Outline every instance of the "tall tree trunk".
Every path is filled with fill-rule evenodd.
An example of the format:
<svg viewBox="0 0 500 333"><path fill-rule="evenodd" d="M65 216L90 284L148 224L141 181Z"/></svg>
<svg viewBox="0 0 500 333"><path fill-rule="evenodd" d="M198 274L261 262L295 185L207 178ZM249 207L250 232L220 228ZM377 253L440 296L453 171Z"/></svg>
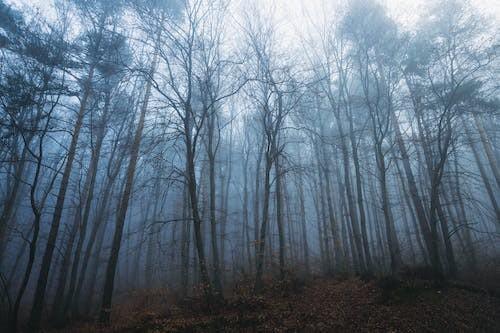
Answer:
<svg viewBox="0 0 500 333"><path fill-rule="evenodd" d="M186 148L186 170L188 190L189 195L194 228L195 246L196 246L201 280L207 302L210 303L212 299L212 289L206 265L205 251L204 247L202 227L202 220L199 214L197 192L197 186L195 170L195 154L194 154L196 147L193 146L192 137L192 125L193 127L191 116L193 112L189 103L186 107L184 121L184 137Z"/></svg>
<svg viewBox="0 0 500 333"><path fill-rule="evenodd" d="M95 184L97 176L98 165L105 133L106 133L105 128L106 127L110 101L111 97L109 92L107 92L103 112L97 132L95 146L92 150L90 163L84 186L83 192L84 200L83 198L84 207L83 216L81 221L79 237L73 260L68 290L63 306L61 316L65 317L71 306L76 286L78 270L81 257L81 253L87 234L87 226L90 214L91 205L93 200ZM60 319L65 320L65 318Z"/></svg>
<svg viewBox="0 0 500 333"><path fill-rule="evenodd" d="M321 163L318 159L318 176L319 182L318 187L318 196L320 203L321 211L321 215L317 218L320 218L322 223L323 237L326 261L326 266L325 266L327 274L333 274L333 267L332 265L333 261L331 257L331 249L329 241L328 232L329 229L327 225L328 218L328 214L327 209L325 202L326 202L326 197L324 189L323 182L324 176L322 168L320 164Z"/></svg>
<svg viewBox="0 0 500 333"><path fill-rule="evenodd" d="M11 219L18 200L20 190L22 183L22 178L25 171L25 167L28 153L28 148L25 146L17 163L13 177L13 183L6 197L6 201L4 202L3 207L2 213L0 217L0 264L2 263L8 241L8 235L9 223ZM29 144L31 140L30 140L25 143L25 145Z"/></svg>
<svg viewBox="0 0 500 333"><path fill-rule="evenodd" d="M17 254L15 260L14 258L14 263L6 280L7 280L7 286L11 286L14 278L18 272L17 268L21 266L21 261L24 257L26 252L29 248L29 242L23 242L23 243ZM27 235L28 238L33 236L33 231L34 227L32 224Z"/></svg>
<svg viewBox="0 0 500 333"><path fill-rule="evenodd" d="M92 306L94 296L96 290L102 291L102 286L96 284L98 274L104 260L102 260L104 247L103 247L108 225L110 214L110 207L111 202L105 207L105 208L101 217L102 222L99 224L98 233L95 244L90 253L92 256L91 260L88 265L89 273L88 289L81 301L81 314L87 316L96 308ZM121 193L122 191L117 192Z"/></svg>
<svg viewBox="0 0 500 333"><path fill-rule="evenodd" d="M260 210L260 197L261 193L260 189L261 175L261 166L263 154L264 146L264 139L260 143L256 162L255 173L255 178L254 199L253 197L254 203L254 241L255 252L254 254L256 267L259 253L259 242L258 244L259 236L259 232Z"/></svg>
<svg viewBox="0 0 500 333"><path fill-rule="evenodd" d="M300 171L298 177L297 181L299 202L299 210L301 229L302 233L303 253L304 261L306 276L310 275L309 252L309 247L308 243L306 214L304 193L303 186L303 180L302 171Z"/></svg>
<svg viewBox="0 0 500 333"><path fill-rule="evenodd" d="M424 239L431 263L434 269L439 272L442 271L442 267L440 258L438 248L433 241L429 224L429 221L425 212L425 209L420 196L415 178L410 163L409 155L403 140L397 117L393 108L391 108L391 121L395 134L396 143L401 154L401 158L403 165L410 195L417 217L421 233ZM414 107L417 114L418 112L419 106L415 102Z"/></svg>
<svg viewBox="0 0 500 333"><path fill-rule="evenodd" d="M154 223L152 229L148 236L149 239L148 244L145 265L145 279L146 285L150 288L154 286L154 266L153 259L156 254L156 248L155 239L160 231L159 225ZM156 221L158 218L158 209L159 201L160 200L156 199L153 205L153 221ZM159 198L160 194L160 187L158 183L156 183L153 190L155 198Z"/></svg>
<svg viewBox="0 0 500 333"><path fill-rule="evenodd" d="M406 237L411 259L413 265L415 265L417 261L410 229L409 220L408 222L408 217L405 205L401 199L401 198L405 197L404 196L398 183L397 181L396 184L398 196L400 198L399 203L401 207L401 218L403 222L403 226Z"/></svg>
<svg viewBox="0 0 500 333"><path fill-rule="evenodd" d="M19 290L13 304L9 318L9 329L14 332L17 331L17 326L19 311L22 299L26 290L32 271L34 263L38 239L40 231L40 225L43 207L44 207L46 199L57 177L57 173L55 173L52 179L49 183L48 189L39 204L36 201L36 193L40 179L43 159L43 137L46 135L42 133L42 136L39 140L39 156L35 157L37 160L34 176L30 191L30 202L32 210L34 214L34 220L32 226L32 235L29 244L29 252L26 266ZM48 118L44 133L45 133L48 128L49 122Z"/></svg>
<svg viewBox="0 0 500 333"><path fill-rule="evenodd" d="M122 163L117 163L118 165L110 176L109 176L104 184L104 192L100 199L95 218L94 219L90 236L83 256L82 267L78 279L74 296L73 311L74 314L79 315L79 305L80 297L85 279L92 251L94 249L99 230L105 220L105 214L114 184L119 172L119 165ZM118 161L122 161L124 155L122 155ZM114 158L110 157L110 161Z"/></svg>
<svg viewBox="0 0 500 333"><path fill-rule="evenodd" d="M73 252L75 240L78 233L79 222L76 218L71 227L69 238L67 242L62 261L58 275L58 280L57 284L55 298L54 296L55 303L52 310L52 321L56 327L62 327L64 323L62 319L63 306L63 302L58 301L63 299L66 289L67 283L67 279L69 272L71 263L71 259ZM75 216L80 214L79 212L75 212ZM77 208L80 210L80 207Z"/></svg>
<svg viewBox="0 0 500 333"><path fill-rule="evenodd" d="M256 276L254 289L258 293L262 288L262 280L264 260L265 248L266 235L268 226L269 210L270 188L270 174L272 166L272 160L271 153L268 146L268 149L265 154L265 166L264 189L264 196L263 207L262 220L260 228L259 239L257 246L258 246L258 251L256 261Z"/></svg>
<svg viewBox="0 0 500 333"><path fill-rule="evenodd" d="M400 168L399 163L395 162L398 174L398 177L401 188L401 196L403 197L415 230L415 236L418 247L421 253L425 263L428 263L429 261L427 250L422 241L421 233L418 225L417 218L410 200L407 189L406 190L406 185L404 181L403 174Z"/></svg>
<svg viewBox="0 0 500 333"><path fill-rule="evenodd" d="M442 185L442 177L444 172L444 168L447 157L447 150L443 151L439 157L437 163L433 163L433 152L427 138L431 137L428 129L425 125L421 113L417 113L417 120L419 127L418 135L422 144L422 148L430 182L430 220L432 238L436 248L439 244L439 237L435 223L439 222L444 243L449 275L453 277L456 275L456 265L453 247L448 234L448 222L443 210L443 206L441 202L441 196L440 189ZM451 139L451 132L447 132L444 138L446 146ZM437 271L438 277L443 271ZM441 145L440 141L437 145Z"/></svg>
<svg viewBox="0 0 500 333"><path fill-rule="evenodd" d="M190 228L191 224L189 220L189 199L186 187L183 190L183 227L181 233L181 269L180 273L181 283L181 291L183 296L186 296L189 283L189 274L190 240Z"/></svg>
<svg viewBox="0 0 500 333"><path fill-rule="evenodd" d="M7 191L6 200L3 204L3 209L0 218L0 267L2 263L8 242L8 228L12 218L15 214L20 193L22 189L23 178L28 160L28 155L31 151L29 147L32 143L35 136L36 131L30 131L26 134L21 134L23 137L23 148L14 168L14 174L12 178L12 185L9 187L10 180L7 184ZM43 116L43 107L38 106L33 124L28 125L32 128L38 128ZM40 94L38 104L42 104L43 94ZM41 91L45 89L48 83L46 80ZM13 146L16 151L18 145L16 142ZM36 163L39 164L40 160Z"/></svg>
<svg viewBox="0 0 500 333"><path fill-rule="evenodd" d="M213 274L214 288L217 294L221 297L222 289L221 275L220 271L219 254L217 236L216 206L216 188L215 165L215 161L216 147L214 147L215 133L215 120L216 116L214 111L212 110L208 120L208 145L207 149L209 170L210 206L210 230L211 242L212 260Z"/></svg>
<svg viewBox="0 0 500 333"><path fill-rule="evenodd" d="M428 127L424 125L424 121L421 108L419 107L415 107L415 112L417 120L418 129L417 133L412 135L418 135L418 140L421 142L422 150L424 154L424 161L421 157L420 151L417 146L417 160L422 169L427 169L429 184L429 222L432 248L429 252L434 270L438 278L442 278L444 271L439 258L439 247L440 241L437 226L440 206L441 206L439 198L439 187L441 182L442 172L442 168L439 167L432 162L432 154L430 146L426 139L431 137ZM425 184L422 184L422 188L424 188ZM438 260L440 265L436 265ZM443 158L440 162L444 162ZM421 174L425 174L424 170ZM421 180L425 180L423 176Z"/></svg>
<svg viewBox="0 0 500 333"><path fill-rule="evenodd" d="M467 140L472 151L481 177L483 181L485 188L491 203L493 209L495 213L496 221L495 226L497 231L500 231L500 207L496 199L495 193L489 180L485 169L478 151L474 143L471 132L467 124L462 117L462 123L464 127L465 132L467 136Z"/></svg>
<svg viewBox="0 0 500 333"><path fill-rule="evenodd" d="M500 187L500 169L495 155L488 135L483 125L482 119L475 113L473 113L473 117L480 136L481 141L492 171L493 173L498 187Z"/></svg>
<svg viewBox="0 0 500 333"><path fill-rule="evenodd" d="M349 127L351 148L353 156L353 160L355 169L356 181L357 201L359 213L361 231L361 235L363 244L363 252L365 257L366 265L366 270L371 272L372 266L371 257L368 239L367 227L367 223L363 198L362 181L358 152L358 147L355 136L354 132L353 121L351 112L349 112Z"/></svg>
<svg viewBox="0 0 500 333"><path fill-rule="evenodd" d="M475 248L473 242L470 228L467 226L468 220L468 216L466 211L464 202L461 190L461 183L459 174L458 161L458 156L456 148L454 148L454 188L458 201L458 205L455 205L456 210L459 217L459 221L462 225L467 251L466 255L468 259L469 266L473 272L477 272L477 260Z"/></svg>
<svg viewBox="0 0 500 333"><path fill-rule="evenodd" d="M347 263L345 261L346 253L343 251L348 251L342 247L340 234L339 223L335 217L335 212L331 195L331 191L330 186L331 182L330 175L330 171L326 164L330 164L327 161L326 151L324 146L321 147L323 156L322 166L322 170L324 178L325 188L325 193L328 212L333 241L334 252L335 260L334 264L337 272L341 273L345 272Z"/></svg>
<svg viewBox="0 0 500 333"><path fill-rule="evenodd" d="M145 120L145 116L148 108L149 99L151 94L152 80L148 79L146 85L144 99L140 112L139 119L134 138L131 148L129 162L127 169L125 187L120 200L117 213L115 229L109 260L107 266L103 293L100 317L100 322L108 323L110 318L111 312L112 297L114 286L116 269L120 250L125 219L132 190L136 167L139 155L139 152ZM157 54L155 53L149 72L149 76L153 77L157 64Z"/></svg>
<svg viewBox="0 0 500 333"><path fill-rule="evenodd" d="M226 262L225 258L226 254L226 247L225 249L227 235L226 234L227 224L229 212L229 195L230 187L232 180L232 163L233 141L233 126L231 121L230 128L230 132L227 164L226 162L227 178L225 184L225 186L222 204L221 235L220 241L222 242L220 247L221 251L220 256L221 254L221 277L223 283L225 280Z"/></svg>
<svg viewBox="0 0 500 333"><path fill-rule="evenodd" d="M282 200L282 213L286 214L283 219L283 223L287 223L283 225L284 236L287 236L289 245L288 246L289 251L284 254L289 253L289 263L295 266L298 262L300 248L300 244L295 237L300 233L295 230L295 218L293 218L290 206L290 201L288 193L286 184L287 184L286 178L283 174L282 183Z"/></svg>
<svg viewBox="0 0 500 333"><path fill-rule="evenodd" d="M388 190L387 183L385 157L382 152L381 143L377 143L375 148L377 164L379 173L379 177L382 199L382 205L384 216L388 245L391 261L391 272L396 274L402 265L402 261L400 248L395 226Z"/></svg>
<svg viewBox="0 0 500 333"><path fill-rule="evenodd" d="M57 197L52 221L42 261L41 268L35 292L34 300L30 315L28 327L32 331L37 331L40 326L48 278L62 215L63 211L66 194L76 153L77 145L86 109L88 99L90 95L92 82L94 74L94 63L89 70L89 74L84 84L84 90L76 120L72 134L71 142L68 150L68 154Z"/></svg>
<svg viewBox="0 0 500 333"><path fill-rule="evenodd" d="M380 226L381 224L380 220L383 219L380 215L378 206L374 201L372 204L372 208L375 227L375 236L380 256L378 260L380 263L380 258L387 258L386 251L387 251L386 246L383 245L388 243L386 242ZM369 181L369 186L370 198L374 198L375 202L378 195L375 185L375 180Z"/></svg>
<svg viewBox="0 0 500 333"><path fill-rule="evenodd" d="M19 310L22 298L26 290L32 270L35 258L36 248L40 227L41 214L37 213L33 222L34 228L29 247L29 254L28 259L25 270L18 293L11 311L10 321L10 325L9 329L13 332L17 331L17 326Z"/></svg>
<svg viewBox="0 0 500 333"><path fill-rule="evenodd" d="M362 238L360 231L355 203L354 195L352 190L350 170L349 152L344 131L338 116L337 125L341 142L341 148L343 159L344 182L348 206L349 220L352 230L354 245L357 248L354 255L358 256L356 261L359 265L358 269L361 271L366 271L366 266L363 254L364 252Z"/></svg>
<svg viewBox="0 0 500 333"><path fill-rule="evenodd" d="M274 165L275 167L275 184L276 206L276 217L278 230L279 246L279 264L280 278L282 281L285 277L285 242L283 212L283 196L281 168L279 155L276 156Z"/></svg>
<svg viewBox="0 0 500 333"><path fill-rule="evenodd" d="M243 232L244 236L242 239L245 243L246 256L247 258L250 272L252 272L252 255L250 247L251 243L250 241L249 220L249 211L248 206L249 206L248 172L248 167L250 152L249 148L245 154L243 168ZM243 248L241 253L244 253L245 251ZM244 263L244 257L243 260Z"/></svg>

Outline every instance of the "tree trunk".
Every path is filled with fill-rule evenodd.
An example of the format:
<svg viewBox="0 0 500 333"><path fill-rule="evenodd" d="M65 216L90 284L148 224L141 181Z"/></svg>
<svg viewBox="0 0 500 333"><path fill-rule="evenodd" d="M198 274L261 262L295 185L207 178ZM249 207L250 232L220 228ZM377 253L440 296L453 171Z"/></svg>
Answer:
<svg viewBox="0 0 500 333"><path fill-rule="evenodd" d="M92 302L94 297L95 291L102 289L102 286L97 286L96 282L100 268L105 265L100 264L105 260L102 260L104 246L103 248L106 233L108 225L108 221L110 213L109 204L105 209L102 218L103 222L99 223L98 236L97 234L96 243L93 249L93 253L89 252L92 256L91 260L88 265L89 273L88 289L83 298L81 302L81 314L87 316L90 314L92 309L95 309L93 313L97 312L98 308L92 306Z"/></svg>
<svg viewBox="0 0 500 333"><path fill-rule="evenodd" d="M355 269L362 271L366 271L365 261L363 255L363 246L362 237L359 228L354 196L352 191L349 161L349 154L345 136L343 128L341 124L340 117L337 117L337 125L339 132L341 143L341 148L343 159L344 183L347 198L349 218L352 230L354 247L356 247L355 255L357 256L356 261L360 266Z"/></svg>
<svg viewBox="0 0 500 333"><path fill-rule="evenodd" d="M35 292L34 300L30 315L28 327L32 331L36 331L39 329L41 320L45 295L52 259L64 206L64 203L76 152L78 140L83 122L88 99L90 94L92 81L94 73L94 66L91 66L88 76L84 84L84 90L71 139L66 162L57 197L52 221L47 242L44 253L38 280Z"/></svg>
<svg viewBox="0 0 500 333"><path fill-rule="evenodd" d="M305 268L306 276L309 276L310 272L309 255L309 249L307 231L307 224L306 217L305 202L303 186L303 182L302 171L300 171L298 177L297 184L298 188L299 206L299 211L302 235L303 251L304 262Z"/></svg>
<svg viewBox="0 0 500 333"><path fill-rule="evenodd" d="M461 188L461 184L458 169L458 157L456 147L454 150L454 188L456 195L458 199L458 208L456 204L455 206L459 222L460 222L464 231L465 242L467 247L466 251L467 251L466 255L468 259L469 266L473 272L477 272L477 259L470 228L467 225L468 221L468 217L466 211L465 206L462 195Z"/></svg>
<svg viewBox="0 0 500 333"><path fill-rule="evenodd" d="M401 187L401 194L405 202L408 209L411 220L415 230L415 236L417 243L419 249L421 253L425 263L429 262L428 254L426 249L423 244L420 231L415 213L409 197L403 177L403 175L398 163L396 162L396 166Z"/></svg>
<svg viewBox="0 0 500 333"><path fill-rule="evenodd" d="M52 310L52 321L56 327L63 327L64 322L62 318L63 308L63 302L58 300L63 300L66 289L67 283L67 279L69 272L71 263L71 259L73 252L75 240L78 233L79 222L76 218L71 228L69 238L67 242L62 262L58 276L58 280L56 289L56 293L54 298L55 302L54 306ZM79 211L74 214L79 216ZM77 208L80 210L80 207Z"/></svg>
<svg viewBox="0 0 500 333"><path fill-rule="evenodd" d="M465 132L467 136L467 140L472 151L481 177L485 186L486 191L490 200L492 207L495 213L496 221L495 226L497 231L500 231L500 207L497 202L496 197L482 162L478 151L473 141L472 134L468 126L462 117L462 123L464 127Z"/></svg>
<svg viewBox="0 0 500 333"><path fill-rule="evenodd" d="M496 157L493 151L489 137L484 128L482 120L476 113L473 113L473 117L477 128L480 135L481 142L489 162L490 166L495 178L498 187L500 187L500 171Z"/></svg>
<svg viewBox="0 0 500 333"><path fill-rule="evenodd" d="M201 281L207 302L210 304L212 299L212 288L208 274L206 263L202 229L201 223L202 223L198 208L197 187L195 168L195 148L192 141L192 129L191 118L192 112L191 105L187 104L186 107L184 119L184 137L186 148L186 170L188 191L190 202L194 228L195 246L196 246L200 272Z"/></svg>
<svg viewBox="0 0 500 333"><path fill-rule="evenodd" d="M276 202L276 215L278 231L279 245L279 263L280 279L284 281L285 275L285 237L284 232L283 209L283 204L282 181L280 159L278 154L275 159L275 180Z"/></svg>
<svg viewBox="0 0 500 333"><path fill-rule="evenodd" d="M95 147L92 149L92 153L90 163L83 190L84 201L84 209L80 227L80 233L73 261L67 295L64 301L63 308L62 317L65 317L71 306L76 286L78 270L81 257L81 252L86 238L88 221L90 214L91 204L93 200L95 184L97 175L98 166L102 145L106 131L104 130L107 123L107 117L109 109L110 99L110 94L108 91L106 98L102 118L101 118L97 134ZM60 319L65 320L65 318Z"/></svg>
<svg viewBox="0 0 500 333"><path fill-rule="evenodd" d="M331 182L330 177L330 171L327 165L327 159L325 147L321 146L323 157L322 170L324 178L325 188L325 193L328 211L329 218L333 241L334 252L335 260L334 264L337 272L342 273L346 271L345 252L347 249L342 248L340 235L339 224L335 216L335 212L331 195L331 191L330 186Z"/></svg>
<svg viewBox="0 0 500 333"><path fill-rule="evenodd" d="M377 163L379 174L379 179L382 197L382 205L384 216L388 245L391 261L391 272L396 274L402 265L402 261L400 247L395 228L393 215L387 187L387 183L385 158L381 150L382 150L381 143L377 143L375 148Z"/></svg>
<svg viewBox="0 0 500 333"><path fill-rule="evenodd" d="M189 283L189 271L190 237L190 228L191 224L189 220L189 199L186 186L183 190L183 227L181 233L181 269L180 273L181 283L181 291L183 296L186 296Z"/></svg>
<svg viewBox="0 0 500 333"><path fill-rule="evenodd" d="M243 167L243 232L244 236L242 240L246 243L244 247L245 247L250 273L252 272L252 257L250 245L251 245L250 237L249 224L249 210L248 208L249 204L248 193L249 195L248 182L248 167L250 152L249 148L245 155ZM245 252L242 248L242 254ZM244 259L242 255L242 263Z"/></svg>
<svg viewBox="0 0 500 333"><path fill-rule="evenodd" d="M254 241L253 243L255 248L255 252L254 254L256 267L259 253L259 242L258 244L259 236L259 232L260 210L260 196L261 168L264 146L264 138L263 141L260 143L256 162L255 175L255 181L254 204Z"/></svg>
<svg viewBox="0 0 500 333"><path fill-rule="evenodd" d="M112 244L111 251L106 271L100 316L100 321L106 323L110 321L112 298L115 276L125 220L133 185L136 167L139 155L139 150L142 138L142 134L144 127L146 113L148 108L148 104L151 93L152 81L148 79L146 85L144 100L141 109L139 119L134 138L131 148L129 162L127 169L125 187L120 200L117 213L115 229ZM149 73L153 77L157 64L157 56L155 52Z"/></svg>
<svg viewBox="0 0 500 333"><path fill-rule="evenodd" d="M411 168L408 152L404 143L402 135L399 127L399 123L394 112L394 108L391 108L391 118L395 134L396 143L401 154L401 157L411 199L413 203L419 224L420 230L423 236L430 259L432 265L436 271L442 271L441 262L439 255L438 249L435 245L432 239L431 231L429 227L429 222L425 212L425 209L418 191L418 189L413 172ZM414 108L417 110L419 106L414 104Z"/></svg>
<svg viewBox="0 0 500 333"><path fill-rule="evenodd" d="M351 144L351 148L353 156L353 160L355 168L356 181L357 199L359 214L361 231L361 235L363 244L363 252L365 257L366 265L366 269L368 272L371 271L372 267L371 257L368 239L367 226L362 187L362 180L358 153L358 149L354 132L352 116L351 112L349 112L350 140Z"/></svg>
<svg viewBox="0 0 500 333"><path fill-rule="evenodd" d="M118 166L107 180L104 185L104 192L100 200L90 235L83 257L82 266L78 279L74 296L73 313L79 316L79 305L80 297L89 264L90 257L95 244L99 229L105 220L104 218L107 206L112 193L113 186L118 175L119 167ZM123 159L123 155L121 156L120 161ZM110 161L113 159L111 156ZM119 166L122 163L118 163Z"/></svg>
<svg viewBox="0 0 500 333"><path fill-rule="evenodd" d="M233 140L233 130L231 122L230 136L229 141L228 154L227 167L226 165L227 174L227 178L225 184L225 188L223 191L224 195L223 196L222 204L221 235L220 240L221 244L220 249L220 253L221 259L220 263L221 269L221 278L223 283L225 281L226 261L225 257L226 255L226 251L225 247L227 234L226 236L227 223L229 212L229 192L232 179L232 162Z"/></svg>
<svg viewBox="0 0 500 333"><path fill-rule="evenodd" d="M317 217L322 221L323 238L325 254L326 264L325 268L327 274L333 274L333 268L332 263L333 261L331 257L331 249L328 234L329 229L327 225L328 218L328 214L325 202L326 201L326 197L324 189L323 182L324 176L322 168L320 165L321 162L318 159L318 177L319 181L318 188L318 198L320 202L321 211L321 215Z"/></svg>
<svg viewBox="0 0 500 333"><path fill-rule="evenodd" d="M260 236L258 244L258 251L256 261L256 274L255 287L254 285L255 292L259 292L262 288L262 280L264 260L265 248L266 234L268 226L269 210L270 186L270 174L272 166L272 160L271 153L268 147L268 150L265 155L265 167L264 190L264 194L263 209L262 220L260 228Z"/></svg>

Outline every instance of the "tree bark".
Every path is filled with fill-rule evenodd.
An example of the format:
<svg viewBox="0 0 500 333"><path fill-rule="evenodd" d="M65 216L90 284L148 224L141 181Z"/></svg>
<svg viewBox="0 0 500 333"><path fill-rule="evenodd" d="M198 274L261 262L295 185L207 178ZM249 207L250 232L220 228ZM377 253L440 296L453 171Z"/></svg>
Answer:
<svg viewBox="0 0 500 333"><path fill-rule="evenodd" d="M110 255L106 271L100 316L100 321L104 323L109 323L111 312L112 297L116 270L121 243L125 219L132 190L136 167L139 155L139 152L145 120L145 116L148 109L148 105L152 86L152 79L148 78L146 85L144 99L141 109L138 123L131 148L129 162L127 169L125 187L120 200L117 213L115 228ZM157 67L157 54L155 53L149 73L152 78Z"/></svg>
<svg viewBox="0 0 500 333"><path fill-rule="evenodd" d="M61 219L63 211L66 194L76 153L77 145L86 109L88 99L90 95L92 81L94 74L94 63L89 70L89 74L84 84L84 90L76 120L73 131L66 162L57 197L52 221L47 242L44 253L38 280L35 292L34 300L30 315L28 327L30 331L35 331L39 329L43 310L43 306L50 268L57 238Z"/></svg>
<svg viewBox="0 0 500 333"><path fill-rule="evenodd" d="M64 318L60 318L64 321L67 314L71 307L71 304L76 286L78 270L81 257L81 253L87 234L87 226L90 214L91 204L93 200L95 184L97 176L97 170L101 153L101 149L106 131L105 130L109 110L110 98L110 93L107 91L103 113L98 126L95 146L92 150L90 163L83 190L84 200L84 209L80 227L80 232L73 260L68 290L63 306L61 316Z"/></svg>
<svg viewBox="0 0 500 333"><path fill-rule="evenodd" d="M278 231L279 245L279 263L280 279L284 281L285 275L285 238L284 231L283 208L282 178L281 171L280 159L279 155L276 156L274 165L275 167L275 184L276 206L276 215Z"/></svg>
<svg viewBox="0 0 500 333"><path fill-rule="evenodd" d="M491 145L491 141L483 125L482 119L475 113L473 113L473 117L480 136L481 141L492 171L496 181L498 187L500 188L500 169L495 155L493 149Z"/></svg>

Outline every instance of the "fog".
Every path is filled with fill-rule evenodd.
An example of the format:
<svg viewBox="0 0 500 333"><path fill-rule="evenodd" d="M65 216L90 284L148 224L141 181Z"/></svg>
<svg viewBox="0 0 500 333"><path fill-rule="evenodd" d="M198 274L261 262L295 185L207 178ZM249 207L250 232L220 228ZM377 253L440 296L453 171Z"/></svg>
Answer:
<svg viewBox="0 0 500 333"><path fill-rule="evenodd" d="M458 279L486 273L499 262L500 213L499 120L499 8L496 2L449 0L436 2L360 1L231 2L223 0L57 0L50 2L0 1L0 323L15 331L21 321L34 332L42 326L62 327L75 320L92 317L108 324L115 305L124 302L130 293L163 288L185 297L199 290L210 303L224 298L225 290L239 281L249 281L258 294L270 279L369 276L397 275L409 267L428 267L438 279Z"/></svg>

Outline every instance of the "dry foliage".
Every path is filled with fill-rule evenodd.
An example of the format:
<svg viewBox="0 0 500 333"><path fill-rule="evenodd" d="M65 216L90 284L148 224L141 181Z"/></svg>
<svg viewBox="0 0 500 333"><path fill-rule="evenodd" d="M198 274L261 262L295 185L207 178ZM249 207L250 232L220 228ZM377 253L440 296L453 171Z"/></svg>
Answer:
<svg viewBox="0 0 500 333"><path fill-rule="evenodd" d="M278 282L266 279L266 287L260 295L255 295L250 281L244 281L235 285L231 294L222 305L207 307L201 294L181 300L177 300L174 305L167 306L166 299L173 299L167 292L150 292L131 296L127 305L123 304L115 308L113 326L80 325L67 330L73 332L259 332L311 331L328 332L477 332L499 332L500 299L476 289L463 288L455 284L439 287L419 274L407 272L401 279L368 280L354 279L340 280L317 278L305 283L297 278Z"/></svg>

